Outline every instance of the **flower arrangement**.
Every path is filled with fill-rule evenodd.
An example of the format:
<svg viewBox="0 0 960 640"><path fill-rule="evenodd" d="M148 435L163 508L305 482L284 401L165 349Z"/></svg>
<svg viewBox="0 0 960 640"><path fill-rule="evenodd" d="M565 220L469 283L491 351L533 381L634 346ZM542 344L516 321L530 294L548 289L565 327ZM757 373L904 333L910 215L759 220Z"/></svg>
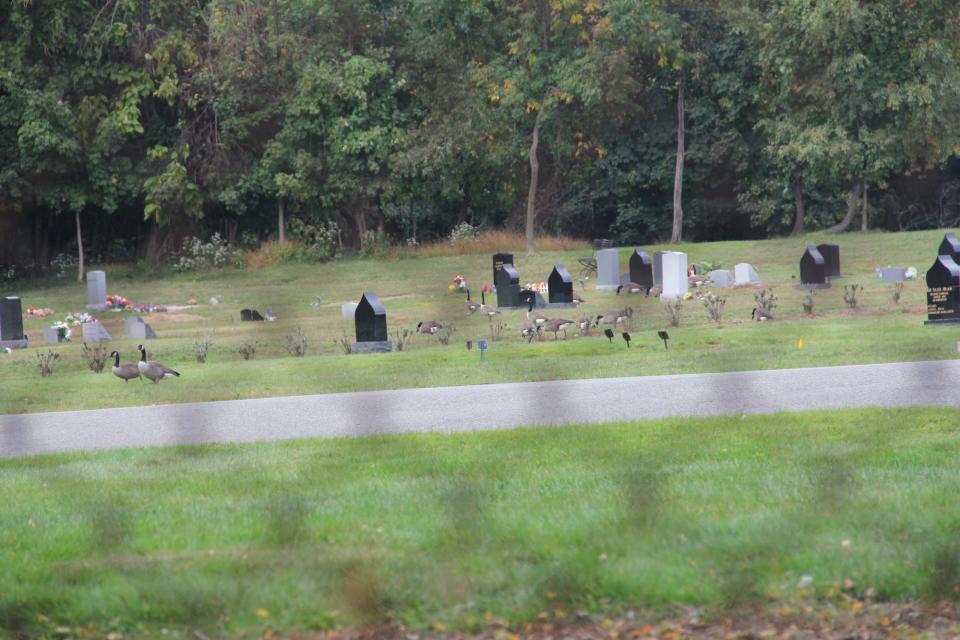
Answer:
<svg viewBox="0 0 960 640"><path fill-rule="evenodd" d="M542 282L536 283L527 283L524 287L524 289L538 292L544 294L548 292L548 286L546 282Z"/></svg>
<svg viewBox="0 0 960 640"><path fill-rule="evenodd" d="M150 303L148 304L142 304L136 307L136 311L142 313L151 313L166 312L168 308L163 304L157 305Z"/></svg>
<svg viewBox="0 0 960 640"><path fill-rule="evenodd" d="M489 284L484 283L481 287L481 291L484 293L492 293L493 291L493 287Z"/></svg>
<svg viewBox="0 0 960 640"><path fill-rule="evenodd" d="M85 312L80 312L78 313L68 313L64 321L66 323L73 326L78 326L85 323L94 322L98 322L97 318Z"/></svg>
<svg viewBox="0 0 960 640"><path fill-rule="evenodd" d="M133 310L133 304L125 297L118 295L107 295L106 301L108 308L119 310Z"/></svg>
<svg viewBox="0 0 960 640"><path fill-rule="evenodd" d="M48 308L38 308L33 306L29 306L26 311L26 315L28 319L37 318L43 318L53 314L53 310Z"/></svg>
<svg viewBox="0 0 960 640"><path fill-rule="evenodd" d="M52 324L51 327L57 330L58 338L63 342L69 341L72 335L72 331L66 321L59 321Z"/></svg>

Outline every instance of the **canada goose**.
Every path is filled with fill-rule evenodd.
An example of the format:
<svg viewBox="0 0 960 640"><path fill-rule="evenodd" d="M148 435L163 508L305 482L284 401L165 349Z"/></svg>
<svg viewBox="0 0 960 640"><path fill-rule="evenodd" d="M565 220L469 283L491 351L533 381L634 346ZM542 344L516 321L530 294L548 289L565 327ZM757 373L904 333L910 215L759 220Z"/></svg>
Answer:
<svg viewBox="0 0 960 640"><path fill-rule="evenodd" d="M539 337L541 329L539 325L533 326L527 323L521 330L521 336L527 339L528 343L532 342L534 338Z"/></svg>
<svg viewBox="0 0 960 640"><path fill-rule="evenodd" d="M752 319L759 321L763 321L773 319L772 315L768 310L758 308L754 308L752 312Z"/></svg>
<svg viewBox="0 0 960 640"><path fill-rule="evenodd" d="M604 315L597 315L595 325L606 324L615 325L618 323L623 323L629 317L626 310L620 310L616 311L611 311Z"/></svg>
<svg viewBox="0 0 960 640"><path fill-rule="evenodd" d="M501 312L494 307L485 304L485 292L481 292L482 299L480 307L480 312L485 315L492 318L492 317L497 314Z"/></svg>
<svg viewBox="0 0 960 640"><path fill-rule="evenodd" d="M578 320L577 324L580 330L580 335L582 336L589 335L590 328L592 325L592 319L588 317L583 317Z"/></svg>
<svg viewBox="0 0 960 640"><path fill-rule="evenodd" d="M572 298L572 302L577 305L584 303L585 301L580 294L574 293Z"/></svg>
<svg viewBox="0 0 960 640"><path fill-rule="evenodd" d="M662 292L662 285L654 285L647 290L646 295L648 296L653 295L659 297Z"/></svg>
<svg viewBox="0 0 960 640"><path fill-rule="evenodd" d="M112 368L113 375L127 382L131 379L140 378L141 375L137 364L133 363L120 364L120 356L117 350L110 353L110 357L115 357L115 362Z"/></svg>
<svg viewBox="0 0 960 640"><path fill-rule="evenodd" d="M441 328L442 330L442 325L437 323L433 321L428 321L424 322L422 321L417 323L417 331L421 333L429 334L433 334L437 333Z"/></svg>
<svg viewBox="0 0 960 640"><path fill-rule="evenodd" d="M146 357L146 351L142 344L137 346L141 354L141 358L137 365L139 371L142 376L156 383L162 379L180 375L179 373L167 367L161 363L153 360L148 361Z"/></svg>
<svg viewBox="0 0 960 640"><path fill-rule="evenodd" d="M536 325L542 325L549 319L542 314L538 312L534 311L534 301L532 298L529 302L528 311L526 315L529 322Z"/></svg>
<svg viewBox="0 0 960 640"><path fill-rule="evenodd" d="M471 296L469 288L466 289L467 297L467 308L470 313L473 313L480 309L481 304L471 300Z"/></svg>
<svg viewBox="0 0 960 640"><path fill-rule="evenodd" d="M628 282L628 283L617 286L616 294L618 295L622 292L626 294L637 294L646 292L646 288L643 286L633 282Z"/></svg>
<svg viewBox="0 0 960 640"><path fill-rule="evenodd" d="M560 318L552 318L554 319L549 319L542 325L542 329L545 331L553 332L556 340L558 332L563 331L566 340L566 328L567 328L575 324L573 321Z"/></svg>

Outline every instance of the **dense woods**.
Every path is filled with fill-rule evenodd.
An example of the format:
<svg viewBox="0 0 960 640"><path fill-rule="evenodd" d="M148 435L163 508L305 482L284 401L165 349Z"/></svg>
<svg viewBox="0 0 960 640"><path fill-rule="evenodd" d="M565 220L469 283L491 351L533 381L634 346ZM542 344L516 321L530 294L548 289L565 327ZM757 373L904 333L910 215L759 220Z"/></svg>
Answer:
<svg viewBox="0 0 960 640"><path fill-rule="evenodd" d="M61 252L101 260L164 260L186 236L220 235L232 244L254 246L265 240L333 238L344 249L375 242L414 243L446 237L459 225L524 229L532 250L541 231L632 242L756 237L817 229L922 228L960 221L960 9L954 0L297 0L7 0L0 4L0 263L40 268Z"/></svg>

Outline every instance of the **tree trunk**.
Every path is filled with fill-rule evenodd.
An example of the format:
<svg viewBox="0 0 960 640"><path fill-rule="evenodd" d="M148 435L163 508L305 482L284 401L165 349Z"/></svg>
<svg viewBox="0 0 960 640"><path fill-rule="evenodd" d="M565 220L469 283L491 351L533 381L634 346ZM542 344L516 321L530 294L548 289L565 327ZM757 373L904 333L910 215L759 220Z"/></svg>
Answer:
<svg viewBox="0 0 960 640"><path fill-rule="evenodd" d="M148 264L156 267L159 263L160 253L162 244L160 228L155 218L151 218L151 224L148 236L145 259Z"/></svg>
<svg viewBox="0 0 960 640"><path fill-rule="evenodd" d="M80 216L80 212L76 210L75 215L78 250L78 283L82 284L84 275L84 255L82 239Z"/></svg>
<svg viewBox="0 0 960 640"><path fill-rule="evenodd" d="M531 145L529 149L530 178L528 194L525 227L527 255L534 254L534 223L536 212L536 195L539 179L539 163L538 156L539 134L542 121L542 107L538 112L533 128Z"/></svg>
<svg viewBox="0 0 960 640"><path fill-rule="evenodd" d="M825 230L831 233L839 233L844 231L851 225L857 209L857 199L861 189L861 184L858 179L854 179L848 200L848 205L847 212L843 220L839 223Z"/></svg>
<svg viewBox="0 0 960 640"><path fill-rule="evenodd" d="M683 211L682 206L682 192L685 146L685 80L682 74L678 84L677 111L677 144L673 201L673 221L671 243L676 244L680 242L682 237Z"/></svg>
<svg viewBox="0 0 960 640"><path fill-rule="evenodd" d="M861 231L864 232L868 230L868 185L865 179L863 183L862 201L861 204L862 209L861 214Z"/></svg>
<svg viewBox="0 0 960 640"><path fill-rule="evenodd" d="M802 235L805 230L805 207L803 195L803 185L802 178L798 177L793 183L793 187L795 206L795 222L792 230L791 235Z"/></svg>
<svg viewBox="0 0 960 640"><path fill-rule="evenodd" d="M285 202L283 197L278 199L278 237L280 243L286 243L285 226L285 220L284 216L285 212Z"/></svg>

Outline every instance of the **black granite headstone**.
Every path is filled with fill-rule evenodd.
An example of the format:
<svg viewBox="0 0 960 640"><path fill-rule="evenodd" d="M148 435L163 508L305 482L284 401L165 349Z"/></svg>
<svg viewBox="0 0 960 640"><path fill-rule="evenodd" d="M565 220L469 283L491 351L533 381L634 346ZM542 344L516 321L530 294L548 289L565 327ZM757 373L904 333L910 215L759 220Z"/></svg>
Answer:
<svg viewBox="0 0 960 640"><path fill-rule="evenodd" d="M359 302L354 315L357 342L382 342L388 340L386 316L386 310L375 293L365 292Z"/></svg>
<svg viewBox="0 0 960 640"><path fill-rule="evenodd" d="M824 259L826 276L831 277L841 277L840 264L840 253L839 246L835 244L823 243L816 247Z"/></svg>
<svg viewBox="0 0 960 640"><path fill-rule="evenodd" d="M15 342L24 340L23 330L22 307L21 299L18 297L4 297L0 299L0 342Z"/></svg>
<svg viewBox="0 0 960 640"><path fill-rule="evenodd" d="M520 298L519 274L513 264L513 254L500 253L493 256L493 268L494 284L497 290L498 307L517 307L521 305Z"/></svg>
<svg viewBox="0 0 960 640"><path fill-rule="evenodd" d="M573 303L573 282L571 276L563 264L556 264L548 279L548 299L550 303Z"/></svg>
<svg viewBox="0 0 960 640"><path fill-rule="evenodd" d="M630 281L636 284L642 285L648 289L652 288L654 281L652 260L648 254L640 248L636 248L629 258Z"/></svg>
<svg viewBox="0 0 960 640"><path fill-rule="evenodd" d="M826 284L827 280L826 267L824 258L815 246L809 245L800 260L801 285L821 285Z"/></svg>
<svg viewBox="0 0 960 640"><path fill-rule="evenodd" d="M264 321L263 316L256 310L246 309L242 309L240 312L241 321Z"/></svg>
<svg viewBox="0 0 960 640"><path fill-rule="evenodd" d="M960 242L952 231L949 233L945 234L944 238L939 247L938 255L949 255L960 265Z"/></svg>
<svg viewBox="0 0 960 640"><path fill-rule="evenodd" d="M928 311L928 323L960 322L960 267L950 255L939 255L926 275Z"/></svg>

